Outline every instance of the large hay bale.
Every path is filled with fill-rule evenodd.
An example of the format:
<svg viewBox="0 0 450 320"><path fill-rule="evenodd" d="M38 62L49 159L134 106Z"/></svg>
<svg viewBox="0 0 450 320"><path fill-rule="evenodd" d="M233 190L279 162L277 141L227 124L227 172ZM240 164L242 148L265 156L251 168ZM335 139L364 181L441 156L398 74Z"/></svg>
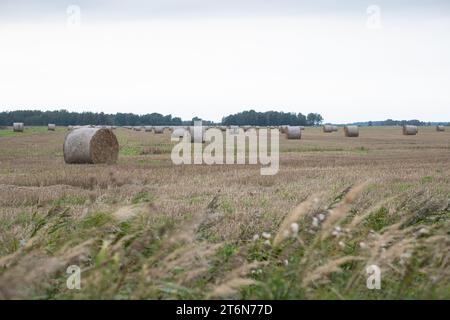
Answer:
<svg viewBox="0 0 450 320"><path fill-rule="evenodd" d="M23 132L24 130L24 123L13 123L13 131L16 132Z"/></svg>
<svg viewBox="0 0 450 320"><path fill-rule="evenodd" d="M403 126L403 135L417 135L418 131L418 127L416 126L410 125L407 125Z"/></svg>
<svg viewBox="0 0 450 320"><path fill-rule="evenodd" d="M439 132L445 132L445 127L441 125L437 125L439 126L436 126L436 131Z"/></svg>
<svg viewBox="0 0 450 320"><path fill-rule="evenodd" d="M205 143L205 134L206 130L204 126L203 128L203 125L201 130L200 127L196 127L193 126L189 127L189 131L191 138L191 143Z"/></svg>
<svg viewBox="0 0 450 320"><path fill-rule="evenodd" d="M145 126L144 129L145 132L151 132L152 130L152 126Z"/></svg>
<svg viewBox="0 0 450 320"><path fill-rule="evenodd" d="M301 139L301 128L298 126L289 126L284 130L286 131L286 135L287 139Z"/></svg>
<svg viewBox="0 0 450 320"><path fill-rule="evenodd" d="M154 133L157 134L163 134L164 132L165 127L163 126L155 126L154 129Z"/></svg>
<svg viewBox="0 0 450 320"><path fill-rule="evenodd" d="M171 135L174 138L183 138L186 131L184 128L179 128L181 127L174 129Z"/></svg>
<svg viewBox="0 0 450 320"><path fill-rule="evenodd" d="M72 164L81 164L88 163L92 164L109 163L114 163L117 161L119 149L119 145L116 137L112 130L104 129L88 128L84 127L72 131L66 135L63 149L65 162Z"/></svg>
<svg viewBox="0 0 450 320"><path fill-rule="evenodd" d="M56 129L56 125L54 124L48 124L48 131L55 131Z"/></svg>
<svg viewBox="0 0 450 320"><path fill-rule="evenodd" d="M345 126L344 128L344 132L346 137L359 137L359 127L357 126Z"/></svg>

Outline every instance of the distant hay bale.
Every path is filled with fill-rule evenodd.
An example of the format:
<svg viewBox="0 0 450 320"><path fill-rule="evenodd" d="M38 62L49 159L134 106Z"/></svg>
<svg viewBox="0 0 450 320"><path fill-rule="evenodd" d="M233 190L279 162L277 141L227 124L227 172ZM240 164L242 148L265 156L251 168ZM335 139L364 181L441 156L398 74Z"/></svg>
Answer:
<svg viewBox="0 0 450 320"><path fill-rule="evenodd" d="M436 131L439 132L445 132L445 127L441 125L437 125L439 126L436 126Z"/></svg>
<svg viewBox="0 0 450 320"><path fill-rule="evenodd" d="M359 137L359 127L357 126L345 126L344 128L345 136L348 137Z"/></svg>
<svg viewBox="0 0 450 320"><path fill-rule="evenodd" d="M151 132L152 130L152 126L145 126L144 129L145 132Z"/></svg>
<svg viewBox="0 0 450 320"><path fill-rule="evenodd" d="M136 126L132 128L134 129L132 130L137 131L141 131L141 127Z"/></svg>
<svg viewBox="0 0 450 320"><path fill-rule="evenodd" d="M332 133L333 131L333 126L331 125L324 125L323 128L323 132L326 133Z"/></svg>
<svg viewBox="0 0 450 320"><path fill-rule="evenodd" d="M73 130L73 126L71 125L70 124L67 128L68 132L69 131Z"/></svg>
<svg viewBox="0 0 450 320"><path fill-rule="evenodd" d="M334 132L338 132L338 126L333 125L332 127L332 131Z"/></svg>
<svg viewBox="0 0 450 320"><path fill-rule="evenodd" d="M177 128L174 130L173 131L171 135L174 138L183 138L186 131L184 128Z"/></svg>
<svg viewBox="0 0 450 320"><path fill-rule="evenodd" d="M48 131L55 131L56 129L56 125L54 124L48 124Z"/></svg>
<svg viewBox="0 0 450 320"><path fill-rule="evenodd" d="M117 161L119 150L119 145L116 137L112 130L104 129L88 128L84 127L72 131L66 135L63 149L65 162L69 164L90 164L113 163Z"/></svg>
<svg viewBox="0 0 450 320"><path fill-rule="evenodd" d="M417 135L418 131L418 127L417 126L409 125L404 125L403 128L403 135Z"/></svg>
<svg viewBox="0 0 450 320"><path fill-rule="evenodd" d="M157 134L163 134L164 132L165 127L161 126L155 126L154 129L154 133Z"/></svg>
<svg viewBox="0 0 450 320"><path fill-rule="evenodd" d="M191 143L205 143L205 131L207 130L203 126L201 130L200 127L196 127L192 126L190 128L189 126L189 131L191 138Z"/></svg>
<svg viewBox="0 0 450 320"><path fill-rule="evenodd" d="M16 132L23 132L24 130L24 123L13 123L13 131Z"/></svg>
<svg viewBox="0 0 450 320"><path fill-rule="evenodd" d="M287 139L301 139L301 128L298 126L289 126L285 129L286 131L286 135Z"/></svg>
<svg viewBox="0 0 450 320"><path fill-rule="evenodd" d="M302 131L306 129L305 128L304 126L300 126L300 128Z"/></svg>

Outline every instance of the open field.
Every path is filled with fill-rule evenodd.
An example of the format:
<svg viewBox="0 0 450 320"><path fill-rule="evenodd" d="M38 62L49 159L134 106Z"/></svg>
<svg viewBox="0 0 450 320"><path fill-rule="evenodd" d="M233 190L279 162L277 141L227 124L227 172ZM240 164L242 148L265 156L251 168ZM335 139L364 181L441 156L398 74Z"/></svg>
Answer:
<svg viewBox="0 0 450 320"><path fill-rule="evenodd" d="M27 128L23 134L0 129L0 298L55 299L81 298L120 299L216 298L273 299L400 299L406 298L450 299L450 131L436 132L435 128L421 128L418 136L403 136L399 127L361 127L359 138L345 138L341 128L338 133L325 134L318 128L306 128L301 141L281 138L280 172L274 176L260 176L260 165L222 166L191 165L173 166L170 157L170 133L159 135L122 129L115 130L120 144L119 162L115 165L66 165L63 160L62 145L67 132L64 127L48 133L46 128ZM366 265L378 265L382 272L382 290L369 290L366 286ZM71 265L81 266L81 290L68 290L66 268Z"/></svg>

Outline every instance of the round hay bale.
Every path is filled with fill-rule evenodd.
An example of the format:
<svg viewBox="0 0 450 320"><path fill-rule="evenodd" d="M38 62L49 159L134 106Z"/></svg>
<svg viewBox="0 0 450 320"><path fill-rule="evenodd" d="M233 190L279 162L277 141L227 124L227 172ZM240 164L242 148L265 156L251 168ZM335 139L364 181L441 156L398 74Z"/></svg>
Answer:
<svg viewBox="0 0 450 320"><path fill-rule="evenodd" d="M416 126L410 125L407 125L403 126L403 135L417 135L418 131L418 127Z"/></svg>
<svg viewBox="0 0 450 320"><path fill-rule="evenodd" d="M171 136L174 138L183 138L186 131L184 128L177 128L172 132Z"/></svg>
<svg viewBox="0 0 450 320"><path fill-rule="evenodd" d="M48 131L55 131L56 129L56 125L54 124L48 124Z"/></svg>
<svg viewBox="0 0 450 320"><path fill-rule="evenodd" d="M331 125L324 125L323 128L323 132L326 133L332 133L333 131L333 126Z"/></svg>
<svg viewBox="0 0 450 320"><path fill-rule="evenodd" d="M190 126L192 127L189 127L189 131L191 138L191 143L205 143L205 134L206 130L205 127L202 127L201 131L199 127Z"/></svg>
<svg viewBox="0 0 450 320"><path fill-rule="evenodd" d="M345 136L348 137L359 137L359 127L357 126L345 126L344 128Z"/></svg>
<svg viewBox="0 0 450 320"><path fill-rule="evenodd" d="M23 132L24 130L24 123L13 123L13 131L16 132Z"/></svg>
<svg viewBox="0 0 450 320"><path fill-rule="evenodd" d="M85 128L79 128L68 133L65 139L63 149L65 162L71 164L83 164L87 163L91 164L110 163L114 163L117 161L119 150L119 145L116 137L112 130L107 129Z"/></svg>
<svg viewBox="0 0 450 320"><path fill-rule="evenodd" d="M443 125L439 125L437 126L436 127L436 131L439 132L445 132L445 127Z"/></svg>
<svg viewBox="0 0 450 320"><path fill-rule="evenodd" d="M288 126L286 130L286 135L287 139L301 139L301 128L298 126Z"/></svg>
<svg viewBox="0 0 450 320"><path fill-rule="evenodd" d="M289 126L285 125L283 125L279 127L280 132L283 134L287 134L287 131Z"/></svg>
<svg viewBox="0 0 450 320"><path fill-rule="evenodd" d="M163 134L164 132L165 127L161 126L155 126L154 129L154 133L157 134Z"/></svg>
<svg viewBox="0 0 450 320"><path fill-rule="evenodd" d="M73 130L73 126L71 125L70 124L67 128L68 132L69 131Z"/></svg>
<svg viewBox="0 0 450 320"><path fill-rule="evenodd" d="M151 132L152 130L152 126L145 126L144 131L147 132Z"/></svg>

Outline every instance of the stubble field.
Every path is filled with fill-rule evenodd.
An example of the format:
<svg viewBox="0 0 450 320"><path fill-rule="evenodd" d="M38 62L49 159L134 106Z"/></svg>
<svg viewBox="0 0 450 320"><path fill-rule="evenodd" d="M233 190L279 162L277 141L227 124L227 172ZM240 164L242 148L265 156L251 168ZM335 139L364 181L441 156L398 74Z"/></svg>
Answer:
<svg viewBox="0 0 450 320"><path fill-rule="evenodd" d="M168 131L162 135L121 129L114 130L120 145L119 162L114 165L68 165L63 162L62 145L67 131L64 127L48 133L46 128L27 128L23 134L0 129L0 299L198 299L221 298L265 299L450 299L450 130L438 132L432 127L421 128L418 136L403 136L399 127L370 127L361 129L360 138L345 138L341 128L338 133L325 134L318 128L306 128L301 141L280 138L280 172L274 176L260 176L260 165L194 165L174 166L169 158L173 144ZM381 269L381 290L368 290L366 266L375 265ZM66 285L67 268L72 265L81 267L81 289L69 290Z"/></svg>

